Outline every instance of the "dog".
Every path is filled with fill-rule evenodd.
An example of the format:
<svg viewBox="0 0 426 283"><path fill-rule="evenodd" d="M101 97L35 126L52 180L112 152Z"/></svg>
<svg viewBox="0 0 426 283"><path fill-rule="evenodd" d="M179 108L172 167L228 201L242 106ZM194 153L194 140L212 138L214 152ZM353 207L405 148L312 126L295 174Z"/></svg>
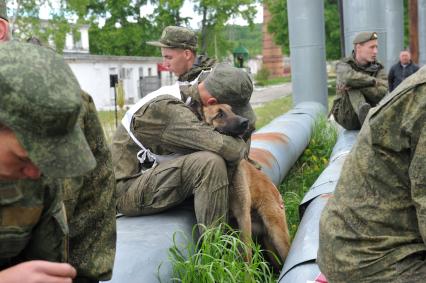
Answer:
<svg viewBox="0 0 426 283"><path fill-rule="evenodd" d="M279 256L282 264L288 253L290 245L289 233L285 213L283 200L281 195L278 190L266 174L259 170L251 163L243 158L237 168L233 178L233 191L230 192L230 209L231 213L236 219L238 226L241 231L241 238L244 243L249 243L252 238L252 234L258 239L263 247ZM203 120L214 127L220 133L232 136L238 136L242 137L247 129L249 124L247 119L237 115L233 112L231 106L226 104L215 104L202 107ZM273 267L279 270L281 266L273 255L268 255ZM248 249L245 260L250 261L252 256L252 251Z"/></svg>

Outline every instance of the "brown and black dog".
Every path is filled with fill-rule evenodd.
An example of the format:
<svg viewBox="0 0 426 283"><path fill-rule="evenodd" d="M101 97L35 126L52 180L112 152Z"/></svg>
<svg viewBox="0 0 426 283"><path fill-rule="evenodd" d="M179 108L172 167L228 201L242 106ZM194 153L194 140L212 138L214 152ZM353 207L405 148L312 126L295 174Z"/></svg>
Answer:
<svg viewBox="0 0 426 283"><path fill-rule="evenodd" d="M238 226L242 234L242 241L246 243L250 242L252 234L258 239L265 249L273 252L280 257L282 264L288 253L290 244L289 235L282 196L267 175L260 171L251 163L243 158L238 167L233 178L233 191L230 192L230 208L232 215L236 218ZM235 114L230 106L226 104L216 104L202 107L202 111L204 121L212 126L221 133L233 136L242 136L248 127L248 120ZM275 268L280 268L280 266L273 256L269 257ZM247 253L247 260L251 259L252 253L250 249Z"/></svg>

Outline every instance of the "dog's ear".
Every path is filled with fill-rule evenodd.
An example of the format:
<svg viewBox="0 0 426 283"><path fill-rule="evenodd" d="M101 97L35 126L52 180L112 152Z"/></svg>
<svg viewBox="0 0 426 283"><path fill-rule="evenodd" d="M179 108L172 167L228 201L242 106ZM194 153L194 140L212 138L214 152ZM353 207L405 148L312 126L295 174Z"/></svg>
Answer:
<svg viewBox="0 0 426 283"><path fill-rule="evenodd" d="M210 97L207 101L207 105L214 105L218 104L218 102L216 98L212 97Z"/></svg>

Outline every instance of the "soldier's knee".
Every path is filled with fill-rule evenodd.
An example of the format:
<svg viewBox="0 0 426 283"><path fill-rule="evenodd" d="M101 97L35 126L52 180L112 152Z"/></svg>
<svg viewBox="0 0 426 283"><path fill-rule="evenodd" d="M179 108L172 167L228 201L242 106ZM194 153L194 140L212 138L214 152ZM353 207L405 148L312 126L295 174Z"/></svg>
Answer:
<svg viewBox="0 0 426 283"><path fill-rule="evenodd" d="M208 170L224 172L226 172L226 164L223 158L217 154L210 152L204 151L199 153L199 161L201 166Z"/></svg>

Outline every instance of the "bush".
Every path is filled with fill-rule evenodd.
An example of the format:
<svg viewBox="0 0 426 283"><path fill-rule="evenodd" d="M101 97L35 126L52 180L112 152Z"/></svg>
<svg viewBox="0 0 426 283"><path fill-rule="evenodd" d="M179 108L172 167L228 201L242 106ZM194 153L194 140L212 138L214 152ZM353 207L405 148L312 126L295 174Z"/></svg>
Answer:
<svg viewBox="0 0 426 283"><path fill-rule="evenodd" d="M256 83L258 85L265 85L265 82L269 79L270 75L270 71L267 69L263 67L257 72L257 73L255 77Z"/></svg>

